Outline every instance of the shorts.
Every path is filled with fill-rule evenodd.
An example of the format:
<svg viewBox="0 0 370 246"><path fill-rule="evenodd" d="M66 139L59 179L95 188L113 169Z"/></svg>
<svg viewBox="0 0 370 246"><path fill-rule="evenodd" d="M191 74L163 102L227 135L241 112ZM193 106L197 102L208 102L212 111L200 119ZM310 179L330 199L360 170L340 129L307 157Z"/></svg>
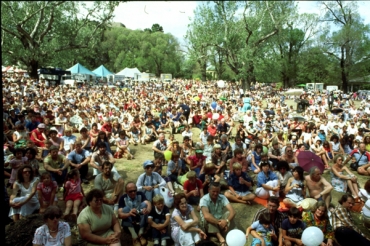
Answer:
<svg viewBox="0 0 370 246"><path fill-rule="evenodd" d="M83 198L83 195L80 193L76 193L74 194L70 194L66 196L65 201L73 200L71 201L81 200L82 202Z"/></svg>
<svg viewBox="0 0 370 246"><path fill-rule="evenodd" d="M236 194L243 197L249 195L247 194L251 194L251 192L249 191L242 191L244 192L235 191ZM229 190L227 191L231 193L231 191Z"/></svg>

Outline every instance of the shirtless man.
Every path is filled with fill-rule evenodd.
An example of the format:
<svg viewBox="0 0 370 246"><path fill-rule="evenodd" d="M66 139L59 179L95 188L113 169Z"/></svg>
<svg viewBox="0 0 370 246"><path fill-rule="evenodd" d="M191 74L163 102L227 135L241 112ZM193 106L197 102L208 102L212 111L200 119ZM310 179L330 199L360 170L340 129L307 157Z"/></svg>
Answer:
<svg viewBox="0 0 370 246"><path fill-rule="evenodd" d="M289 166L292 170L295 166L298 166L298 162L297 158L294 154L293 150L291 146L287 146L285 149L285 153L283 154L281 159L282 161L286 161L289 165Z"/></svg>
<svg viewBox="0 0 370 246"><path fill-rule="evenodd" d="M308 188L306 190L308 193L306 197L310 197L315 199L319 201L319 200L323 200L328 208L330 204L331 196L331 191L333 188L331 184L323 177L321 176L322 174L319 168L313 166L310 170L309 175L305 176L304 186Z"/></svg>

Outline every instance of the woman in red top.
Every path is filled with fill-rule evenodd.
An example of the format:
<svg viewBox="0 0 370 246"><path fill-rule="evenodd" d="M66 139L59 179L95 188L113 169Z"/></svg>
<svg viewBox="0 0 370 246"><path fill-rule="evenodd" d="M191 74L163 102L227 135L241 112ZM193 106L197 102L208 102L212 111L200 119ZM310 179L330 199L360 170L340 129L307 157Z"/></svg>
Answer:
<svg viewBox="0 0 370 246"><path fill-rule="evenodd" d="M323 145L323 147L326 153L326 156L328 160L332 160L333 158L333 156L330 149L330 145L328 141L325 141Z"/></svg>
<svg viewBox="0 0 370 246"><path fill-rule="evenodd" d="M45 125L46 124L41 123L37 126L38 127L31 132L30 140L35 143L36 146L39 147L45 147L45 143L46 137L44 133Z"/></svg>

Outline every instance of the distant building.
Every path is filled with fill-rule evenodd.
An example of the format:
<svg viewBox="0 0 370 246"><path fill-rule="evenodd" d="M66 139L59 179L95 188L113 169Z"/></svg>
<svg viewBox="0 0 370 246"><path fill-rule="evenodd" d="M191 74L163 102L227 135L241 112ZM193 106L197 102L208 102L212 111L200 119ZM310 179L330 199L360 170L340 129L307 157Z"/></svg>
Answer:
<svg viewBox="0 0 370 246"><path fill-rule="evenodd" d="M215 70L215 67L211 65L206 68L206 73L211 75L213 80L216 79L217 79L217 74Z"/></svg>
<svg viewBox="0 0 370 246"><path fill-rule="evenodd" d="M360 77L352 79L349 80L348 83L347 91L352 92L354 92L360 90L365 88L363 87L370 87L370 75L368 75L366 76Z"/></svg>

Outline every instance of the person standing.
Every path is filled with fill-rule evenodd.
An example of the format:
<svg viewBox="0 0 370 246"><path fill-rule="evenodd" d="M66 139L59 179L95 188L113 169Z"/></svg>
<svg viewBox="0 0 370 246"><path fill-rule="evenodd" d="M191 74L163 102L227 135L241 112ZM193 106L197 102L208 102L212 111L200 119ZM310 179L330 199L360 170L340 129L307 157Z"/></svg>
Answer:
<svg viewBox="0 0 370 246"><path fill-rule="evenodd" d="M354 205L354 200L352 196L345 193L340 199L338 204L332 214L332 223L335 237L338 242L341 246L362 245L370 245L370 239L365 236L355 224L353 220L352 216L350 212L351 207Z"/></svg>
<svg viewBox="0 0 370 246"><path fill-rule="evenodd" d="M333 91L331 91L329 95L327 101L328 99L328 103L329 111L331 111L333 106L334 100Z"/></svg>

